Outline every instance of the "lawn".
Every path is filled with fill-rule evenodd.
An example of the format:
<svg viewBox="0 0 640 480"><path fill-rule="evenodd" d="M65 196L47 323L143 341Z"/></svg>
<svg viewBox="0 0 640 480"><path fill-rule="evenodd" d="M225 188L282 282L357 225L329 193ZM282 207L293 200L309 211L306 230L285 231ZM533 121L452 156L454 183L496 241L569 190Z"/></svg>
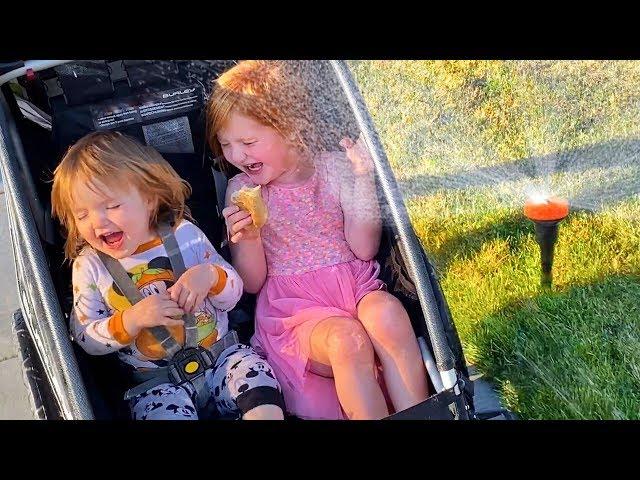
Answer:
<svg viewBox="0 0 640 480"><path fill-rule="evenodd" d="M434 262L469 361L493 379L507 406L526 419L640 419L640 200L640 62L534 61L350 61L401 187L416 233ZM569 198L573 211L560 227L554 266L554 286L550 292L540 288L539 252L531 223L522 214L523 201L532 192L552 193Z"/></svg>

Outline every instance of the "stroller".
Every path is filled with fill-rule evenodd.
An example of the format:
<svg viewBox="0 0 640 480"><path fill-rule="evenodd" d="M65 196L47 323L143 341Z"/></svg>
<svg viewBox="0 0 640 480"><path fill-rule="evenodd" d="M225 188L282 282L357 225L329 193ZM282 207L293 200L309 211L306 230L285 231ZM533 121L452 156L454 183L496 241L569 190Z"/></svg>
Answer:
<svg viewBox="0 0 640 480"><path fill-rule="evenodd" d="M213 79L236 63L232 61L135 61L129 60L55 61L0 62L0 159L21 308L12 315L26 382L37 419L115 419L129 416L122 397L127 385L114 379L118 361L116 355L90 356L71 340L67 326L72 303L70 266L64 262L62 237L57 223L51 217L51 174L69 145L93 130L117 129L157 148L181 176L191 184L193 194L188 201L194 220L225 258L230 259L221 213L228 178L207 146L204 107ZM480 419L511 416L504 410L477 412L474 408L474 385L470 379L462 347L433 267L412 229L397 183L362 98L347 65L341 61L291 61L296 81L305 82L313 100L311 110L326 133L320 141L335 147L341 137L362 134L374 161L380 206L384 214L382 245L375 259L381 264L381 278L409 312L428 375L431 397L416 406L390 415L387 419ZM254 295L245 294L236 308L229 315L229 327L237 331L241 341L247 343L253 332Z"/></svg>

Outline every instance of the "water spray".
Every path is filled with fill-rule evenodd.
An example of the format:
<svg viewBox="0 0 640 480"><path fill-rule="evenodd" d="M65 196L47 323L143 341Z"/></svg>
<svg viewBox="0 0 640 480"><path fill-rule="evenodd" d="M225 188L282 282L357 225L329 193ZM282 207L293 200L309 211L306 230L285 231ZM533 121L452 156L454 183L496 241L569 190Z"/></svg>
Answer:
<svg viewBox="0 0 640 480"><path fill-rule="evenodd" d="M542 272L541 283L543 287L550 287L552 283L552 268L555 244L557 239L558 229L558 224L569 214L569 204L567 200L555 197L539 196L532 196L525 201L524 212L525 216L534 222L536 239L541 251L541 260Z"/></svg>

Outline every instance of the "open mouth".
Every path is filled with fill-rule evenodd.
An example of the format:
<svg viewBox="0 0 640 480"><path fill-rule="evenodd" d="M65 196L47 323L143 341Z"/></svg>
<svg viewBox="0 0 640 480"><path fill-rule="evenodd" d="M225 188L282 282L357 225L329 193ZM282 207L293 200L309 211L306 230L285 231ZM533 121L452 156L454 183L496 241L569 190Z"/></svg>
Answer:
<svg viewBox="0 0 640 480"><path fill-rule="evenodd" d="M246 166L246 168L249 172L254 173L256 173L260 171L264 163L258 162Z"/></svg>
<svg viewBox="0 0 640 480"><path fill-rule="evenodd" d="M123 232L114 232L104 235L100 235L100 238L107 247L111 249L116 249L120 248L123 242L124 236Z"/></svg>

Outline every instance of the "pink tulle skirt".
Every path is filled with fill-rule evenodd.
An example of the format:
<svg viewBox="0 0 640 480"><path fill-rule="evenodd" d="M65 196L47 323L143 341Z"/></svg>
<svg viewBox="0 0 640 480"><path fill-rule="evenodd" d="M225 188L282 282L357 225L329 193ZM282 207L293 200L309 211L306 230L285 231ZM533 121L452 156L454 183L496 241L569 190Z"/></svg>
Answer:
<svg viewBox="0 0 640 480"><path fill-rule="evenodd" d="M310 335L315 326L324 319L337 316L357 318L357 304L367 293L384 288L384 283L378 279L380 268L377 262L357 260L326 267L302 274L268 277L257 298L255 335L252 339L252 346L265 356L274 370L283 390L287 411L302 418L325 419L341 419L345 418L338 400L334 380L309 372Z"/></svg>

